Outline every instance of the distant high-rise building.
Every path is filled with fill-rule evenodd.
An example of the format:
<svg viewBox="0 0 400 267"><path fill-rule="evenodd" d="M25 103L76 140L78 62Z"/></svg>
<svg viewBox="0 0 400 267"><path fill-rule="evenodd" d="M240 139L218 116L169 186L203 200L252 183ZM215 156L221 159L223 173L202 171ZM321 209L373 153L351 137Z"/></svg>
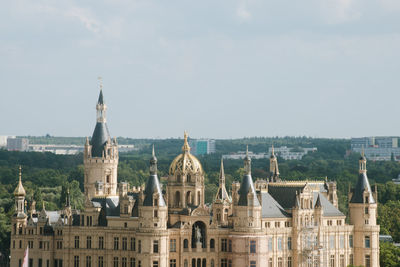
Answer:
<svg viewBox="0 0 400 267"><path fill-rule="evenodd" d="M16 136L11 136L3 135L5 136L0 136L0 148L3 147L7 147L7 139L10 138L16 138Z"/></svg>
<svg viewBox="0 0 400 267"><path fill-rule="evenodd" d="M7 150L10 151L26 151L28 150L29 140L25 138L8 138L7 141Z"/></svg>
<svg viewBox="0 0 400 267"><path fill-rule="evenodd" d="M190 142L192 147L193 154L198 155L202 155L215 153L216 149L215 148L215 140L211 139L195 139Z"/></svg>
<svg viewBox="0 0 400 267"><path fill-rule="evenodd" d="M368 159L376 161L382 160L386 160L386 161L394 159L395 160L400 160L400 149L398 146L398 137L389 136L387 137L371 137L351 138L351 150L355 152L360 153L364 147L365 155Z"/></svg>

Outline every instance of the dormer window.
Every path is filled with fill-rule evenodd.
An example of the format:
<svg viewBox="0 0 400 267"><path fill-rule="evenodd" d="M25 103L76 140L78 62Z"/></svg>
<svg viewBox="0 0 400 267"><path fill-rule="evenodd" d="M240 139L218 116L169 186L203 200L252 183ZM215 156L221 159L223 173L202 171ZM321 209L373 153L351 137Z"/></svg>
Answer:
<svg viewBox="0 0 400 267"><path fill-rule="evenodd" d="M365 203L369 203L369 197L367 195L365 198Z"/></svg>

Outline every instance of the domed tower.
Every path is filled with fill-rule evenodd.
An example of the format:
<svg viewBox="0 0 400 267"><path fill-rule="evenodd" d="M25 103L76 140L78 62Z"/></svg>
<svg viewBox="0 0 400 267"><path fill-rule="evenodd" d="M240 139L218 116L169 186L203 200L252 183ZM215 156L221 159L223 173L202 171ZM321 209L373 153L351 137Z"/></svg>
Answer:
<svg viewBox="0 0 400 267"><path fill-rule="evenodd" d="M250 228L257 228L261 229L261 207L255 188L252 178L251 173L251 160L248 154L248 147L246 150L246 156L244 160L244 168L245 172L238 192L238 201L234 205L234 215L233 213L234 221L234 229L237 231L246 231Z"/></svg>
<svg viewBox="0 0 400 267"><path fill-rule="evenodd" d="M97 122L91 139L86 139L84 151L84 187L85 195L90 201L93 197L116 196L117 194L117 175L118 159L119 159L116 139L112 140L110 136L106 122L106 113L107 107L103 99L103 93L101 88L96 108L97 112Z"/></svg>
<svg viewBox="0 0 400 267"><path fill-rule="evenodd" d="M372 191L367 177L366 160L363 149L359 162L359 174L356 186L352 190L349 194L349 206L350 222L354 227L354 265L373 266L379 266L379 225L376 224L377 210L377 192Z"/></svg>
<svg viewBox="0 0 400 267"><path fill-rule="evenodd" d="M178 155L172 162L169 169L168 186L167 185L168 207L170 211L180 211L189 208L193 209L193 208L204 205L204 176L202 167L198 159L190 153L190 147L187 139L188 137L186 131L184 134L184 144L182 148L182 154Z"/></svg>
<svg viewBox="0 0 400 267"><path fill-rule="evenodd" d="M272 145L270 160L270 177L269 181L272 182L276 182L280 181L280 179L279 174L280 176L278 165L277 158L274 152L274 146Z"/></svg>
<svg viewBox="0 0 400 267"><path fill-rule="evenodd" d="M223 159L221 159L221 163L219 179L219 185L217 193L215 197L215 199L212 205L213 213L213 221L218 225L227 226L228 224L228 216L232 214L231 207L231 199L228 194L225 185L225 176L224 172Z"/></svg>

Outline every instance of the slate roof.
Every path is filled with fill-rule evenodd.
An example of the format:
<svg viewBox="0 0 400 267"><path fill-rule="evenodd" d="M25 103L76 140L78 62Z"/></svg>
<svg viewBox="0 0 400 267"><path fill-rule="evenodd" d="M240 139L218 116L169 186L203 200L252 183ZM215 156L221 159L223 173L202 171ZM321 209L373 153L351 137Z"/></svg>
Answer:
<svg viewBox="0 0 400 267"><path fill-rule="evenodd" d="M91 201L95 207L105 207L106 211L106 216L118 216L120 215L119 196L113 196L115 197L99 198L93 198Z"/></svg>
<svg viewBox="0 0 400 267"><path fill-rule="evenodd" d="M290 214L287 213L271 195L267 192L261 192L262 213L262 218L283 218L290 217Z"/></svg>
<svg viewBox="0 0 400 267"><path fill-rule="evenodd" d="M101 104L99 105L104 104L103 98L103 94L101 89L100 92L98 100L98 104Z"/></svg>
<svg viewBox="0 0 400 267"><path fill-rule="evenodd" d="M294 207L295 206L296 198L296 192L300 193L303 189L304 189L305 185L301 186L294 186L276 185L270 184L268 187L268 191L271 196L285 209L290 209Z"/></svg>
<svg viewBox="0 0 400 267"><path fill-rule="evenodd" d="M363 195L365 188L369 193L369 203L375 203L375 201L373 197L372 192L368 179L366 172L363 172L359 174L358 180L355 188L354 188L352 197L350 203L364 203Z"/></svg>
<svg viewBox="0 0 400 267"><path fill-rule="evenodd" d="M144 192L145 196L143 203L143 206L153 206L153 196L154 192L159 194L158 202L158 206L166 206L162 193L161 187L156 173L152 175L150 175L147 181Z"/></svg>
<svg viewBox="0 0 400 267"><path fill-rule="evenodd" d="M320 202L322 206L323 211L323 215L328 217L333 216L346 216L334 206L323 194L316 192L314 192L313 195L313 207L314 207L319 197Z"/></svg>
<svg viewBox="0 0 400 267"><path fill-rule="evenodd" d="M245 174L242 180L239 191L238 190L239 196L238 206L247 206L249 205L248 200L248 193L251 191L253 193L254 197L253 206L259 206L260 204L258 200L251 174Z"/></svg>
<svg viewBox="0 0 400 267"><path fill-rule="evenodd" d="M102 122L97 122L91 139L90 143L92 146L92 157L102 157L104 147L107 141L110 137L109 131L106 123Z"/></svg>

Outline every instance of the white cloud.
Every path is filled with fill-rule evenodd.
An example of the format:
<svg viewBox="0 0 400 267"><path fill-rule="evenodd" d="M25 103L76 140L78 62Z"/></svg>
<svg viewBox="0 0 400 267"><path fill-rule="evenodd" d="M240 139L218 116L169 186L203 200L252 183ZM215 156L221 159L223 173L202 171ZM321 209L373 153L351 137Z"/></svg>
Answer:
<svg viewBox="0 0 400 267"><path fill-rule="evenodd" d="M100 22L94 18L94 16L86 9L81 8L77 7L72 7L64 14L68 17L77 18L86 28L88 30L94 33L99 33L100 31Z"/></svg>
<svg viewBox="0 0 400 267"><path fill-rule="evenodd" d="M238 5L236 10L236 14L239 18L243 20L247 20L251 19L252 15L249 10L248 10L246 1L240 1Z"/></svg>

